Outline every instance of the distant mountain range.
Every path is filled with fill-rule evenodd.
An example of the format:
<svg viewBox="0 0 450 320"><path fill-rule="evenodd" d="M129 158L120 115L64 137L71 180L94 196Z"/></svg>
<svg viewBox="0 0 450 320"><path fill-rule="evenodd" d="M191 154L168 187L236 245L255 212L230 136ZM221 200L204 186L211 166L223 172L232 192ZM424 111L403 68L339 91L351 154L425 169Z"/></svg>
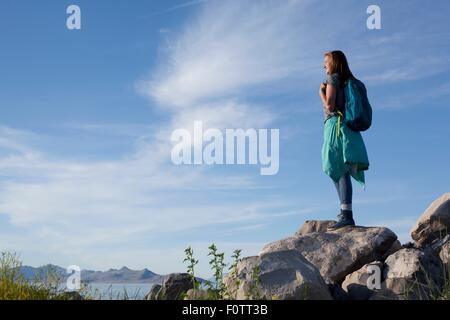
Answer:
<svg viewBox="0 0 450 320"><path fill-rule="evenodd" d="M147 269L139 270L132 270L126 267L119 269L112 269L105 271L81 270L81 281L85 283L105 283L112 284L117 283L119 284L124 283L137 283L160 284L163 282L164 276L155 273ZM23 266L21 267L21 271L25 278L30 281L45 278L49 272L53 272L59 275L64 280L71 275L66 273L66 269L58 266L49 264L49 265L39 267Z"/></svg>

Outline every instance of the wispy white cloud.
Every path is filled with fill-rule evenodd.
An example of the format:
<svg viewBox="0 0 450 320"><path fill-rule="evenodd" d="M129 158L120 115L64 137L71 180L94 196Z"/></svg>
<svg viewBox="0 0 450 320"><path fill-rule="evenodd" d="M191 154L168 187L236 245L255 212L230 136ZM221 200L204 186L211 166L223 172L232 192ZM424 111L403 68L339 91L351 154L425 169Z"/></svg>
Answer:
<svg viewBox="0 0 450 320"><path fill-rule="evenodd" d="M186 108L205 101L242 94L246 88L274 82L303 71L308 65L306 58L311 49L300 35L302 26L301 19L305 1L280 2L276 1L268 1L256 3L250 3L232 0L228 1L206 3L195 20L165 48L164 53L167 58L162 66L149 82L140 83L140 89L166 108Z"/></svg>
<svg viewBox="0 0 450 320"><path fill-rule="evenodd" d="M37 152L34 148L30 147L27 142L36 138L34 134L28 131L20 130L15 129L7 126L0 126L0 153L2 150L8 150L9 152L13 152L20 153L26 155L30 157Z"/></svg>
<svg viewBox="0 0 450 320"><path fill-rule="evenodd" d="M75 161L68 159L57 159L40 150L39 156L31 157L26 153L20 152L13 156L0 157L0 175L10 177L0 182L0 214L5 216L12 227L26 231L22 243L13 237L3 235L2 246L21 251L36 251L44 247L46 252L72 259L88 264L85 256L91 256L93 251L104 249L102 257L107 261L117 255L117 246L132 246L145 241L149 247L157 247L150 239L168 239L167 245L184 242L173 235L201 228L217 228L226 230L228 224L243 224L262 223L272 218L272 213L284 210L285 203L281 200L261 200L257 195L238 200L233 198L233 194L259 187L249 176L217 174L206 176L203 168L185 167L175 167L166 161L167 153L151 149L154 144L139 145L135 153L106 161ZM137 263L137 257L130 257L121 263ZM8 129L20 138L28 133ZM219 197L213 193L227 190L227 194ZM99 259L94 259L89 265L97 264L103 266ZM29 149L23 140L21 151ZM148 260L147 266L151 266L152 260ZM13 146L18 144L11 140Z"/></svg>

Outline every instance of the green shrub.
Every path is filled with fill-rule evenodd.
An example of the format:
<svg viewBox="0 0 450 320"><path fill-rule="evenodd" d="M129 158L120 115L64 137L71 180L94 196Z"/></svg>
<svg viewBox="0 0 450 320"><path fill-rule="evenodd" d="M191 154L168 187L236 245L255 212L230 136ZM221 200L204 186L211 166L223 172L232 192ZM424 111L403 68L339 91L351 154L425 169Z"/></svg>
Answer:
<svg viewBox="0 0 450 320"><path fill-rule="evenodd" d="M239 289L241 282L239 278L237 266L240 261L241 249L234 250L233 255L230 257L234 260L228 270L231 270L232 285L227 287L223 281L223 274L224 268L228 266L224 261L225 254L219 251L214 243L209 246L209 252L208 254L211 258L209 263L213 272L214 282L206 280L205 283L206 286L207 300L235 300L237 295L237 290ZM198 260L194 259L192 247L188 247L185 251L186 258L182 262L188 262L188 266L187 271L192 279L194 287L194 292L199 289L193 268L198 264ZM259 277L260 271L259 266L256 266L253 271L252 276L252 284L248 293L244 294L250 299L261 299L261 294L259 284Z"/></svg>

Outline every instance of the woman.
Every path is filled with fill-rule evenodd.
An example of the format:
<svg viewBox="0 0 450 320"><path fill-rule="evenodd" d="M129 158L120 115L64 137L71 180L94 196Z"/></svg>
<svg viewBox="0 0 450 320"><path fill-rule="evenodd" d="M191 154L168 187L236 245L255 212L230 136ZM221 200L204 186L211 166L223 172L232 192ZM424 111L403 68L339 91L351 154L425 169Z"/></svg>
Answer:
<svg viewBox="0 0 450 320"><path fill-rule="evenodd" d="M322 101L324 113L324 142L322 150L322 162L323 170L334 182L340 200L341 208L337 223L333 225L330 229L336 229L350 225L355 225L352 208L352 187L351 176L365 188L365 183L364 170L368 170L369 164L367 153L364 142L360 133L352 130L345 125L345 94L344 89L349 79L355 79L349 67L347 60L343 52L339 51L331 51L324 54L324 68L328 77L325 83L322 83L320 87L320 96Z"/></svg>

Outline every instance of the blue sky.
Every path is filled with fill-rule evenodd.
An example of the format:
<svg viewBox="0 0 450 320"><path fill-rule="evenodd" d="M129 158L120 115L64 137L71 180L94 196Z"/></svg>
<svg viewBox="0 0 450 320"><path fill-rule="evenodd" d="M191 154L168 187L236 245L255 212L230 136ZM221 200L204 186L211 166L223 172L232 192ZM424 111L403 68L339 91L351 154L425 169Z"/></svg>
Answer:
<svg viewBox="0 0 450 320"><path fill-rule="evenodd" d="M36 265L51 263L103 270L126 265L134 269L146 267L160 274L184 271L183 259L185 247L192 246L199 261L199 276L209 277L207 247L213 242L230 256L234 249L241 248L245 256L257 254L264 244L291 235L308 219L334 219L338 211L338 199L332 182L321 170L321 157L323 118L318 89L324 78L322 66L323 52L339 48L346 53L354 74L366 83L374 112L373 127L363 134L369 154L370 168L366 175L366 191L354 182L354 212L358 224L387 226L397 233L402 242L409 241L409 231L419 216L433 200L449 190L450 136L450 29L447 19L450 7L448 1L421 2L377 1L237 1L233 0L183 1L16 1L2 0L0 15L0 249L18 251L25 264ZM170 133L176 128L192 128L194 120L202 120L210 128L280 128L280 170L276 176L260 176L258 166L174 166L170 160ZM71 4L79 4L82 14L82 30L70 31L66 28L66 8ZM382 30L368 30L366 26L368 4L377 4L381 8Z"/></svg>

